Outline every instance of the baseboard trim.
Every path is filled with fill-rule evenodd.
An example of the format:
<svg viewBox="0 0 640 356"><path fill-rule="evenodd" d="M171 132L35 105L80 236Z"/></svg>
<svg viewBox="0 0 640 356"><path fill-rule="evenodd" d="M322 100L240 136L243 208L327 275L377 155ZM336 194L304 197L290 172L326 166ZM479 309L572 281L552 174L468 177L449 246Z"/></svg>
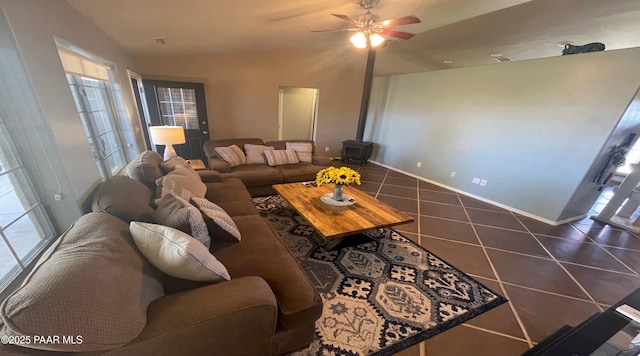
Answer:
<svg viewBox="0 0 640 356"><path fill-rule="evenodd" d="M519 209L482 197L476 195L429 179L396 168L370 159L370 162L400 173L410 176L417 179L455 192L501 208L547 224L556 226L575 221L580 220L588 216L585 214L559 221L553 221Z"/></svg>

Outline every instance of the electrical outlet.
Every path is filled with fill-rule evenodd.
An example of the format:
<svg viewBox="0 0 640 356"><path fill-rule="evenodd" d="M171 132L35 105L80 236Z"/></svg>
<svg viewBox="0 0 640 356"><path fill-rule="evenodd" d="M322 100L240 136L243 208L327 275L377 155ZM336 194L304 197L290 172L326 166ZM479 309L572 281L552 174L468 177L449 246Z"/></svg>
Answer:
<svg viewBox="0 0 640 356"><path fill-rule="evenodd" d="M486 179L482 179L479 183L480 186L486 186L487 182L487 181Z"/></svg>
<svg viewBox="0 0 640 356"><path fill-rule="evenodd" d="M450 175L451 177L455 177L456 176L456 172L455 171L451 171Z"/></svg>
<svg viewBox="0 0 640 356"><path fill-rule="evenodd" d="M58 201L62 200L62 194L54 194L54 200Z"/></svg>
<svg viewBox="0 0 640 356"><path fill-rule="evenodd" d="M327 147L326 146L324 150L326 151L324 152L327 152L329 151L329 146L328 146Z"/></svg>
<svg viewBox="0 0 640 356"><path fill-rule="evenodd" d="M475 177L472 179L472 183L475 184L480 184L480 180L481 182L480 178Z"/></svg>
<svg viewBox="0 0 640 356"><path fill-rule="evenodd" d="M422 163L421 162L417 162L417 165L415 165L419 168L420 168Z"/></svg>

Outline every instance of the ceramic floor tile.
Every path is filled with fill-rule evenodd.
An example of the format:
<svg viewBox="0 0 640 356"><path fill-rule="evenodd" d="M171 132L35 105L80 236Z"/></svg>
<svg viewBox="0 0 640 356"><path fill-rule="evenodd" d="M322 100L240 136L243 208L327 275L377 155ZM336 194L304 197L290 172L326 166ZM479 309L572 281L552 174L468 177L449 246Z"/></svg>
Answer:
<svg viewBox="0 0 640 356"><path fill-rule="evenodd" d="M361 185L355 186L360 190L366 192L377 193L379 188L380 188L380 184L378 183L374 183L365 181L361 181Z"/></svg>
<svg viewBox="0 0 640 356"><path fill-rule="evenodd" d="M505 287L510 300L513 304L531 339L538 343L561 327L565 325L575 326L587 319L592 315L600 311L595 304L587 301L581 301L573 299L518 287L507 285Z"/></svg>
<svg viewBox="0 0 640 356"><path fill-rule="evenodd" d="M408 198L413 199L417 199L417 190L415 187L413 188L404 187L388 185L389 184L384 184L380 190L380 194L383 194L392 196Z"/></svg>
<svg viewBox="0 0 640 356"><path fill-rule="evenodd" d="M418 226L418 217L416 214L406 213L414 219L414 221L410 223L399 225L393 226L392 228L400 232L408 232L412 233L417 234L419 233Z"/></svg>
<svg viewBox="0 0 640 356"><path fill-rule="evenodd" d="M440 186L430 183L420 180L419 181L419 189L443 192L452 193L454 192L450 190Z"/></svg>
<svg viewBox="0 0 640 356"><path fill-rule="evenodd" d="M397 178L414 180L415 181L417 179L403 173L392 170L389 170L388 176L390 177Z"/></svg>
<svg viewBox="0 0 640 356"><path fill-rule="evenodd" d="M486 329L495 331L516 337L524 338L522 331L514 315L509 302L485 312L465 323ZM498 282L478 277L476 279L488 288L501 295L503 295L503 293Z"/></svg>
<svg viewBox="0 0 640 356"><path fill-rule="evenodd" d="M526 231L522 225L512 214L499 212L475 209L471 208L466 208L469 217L474 224L479 224L509 229L522 231Z"/></svg>
<svg viewBox="0 0 640 356"><path fill-rule="evenodd" d="M417 179L413 178L409 179L405 179L396 177L387 177L384 182L385 186L387 184L392 185L406 187L417 189Z"/></svg>
<svg viewBox="0 0 640 356"><path fill-rule="evenodd" d="M413 241L414 243L419 244L420 244L419 241L420 239L418 234L408 232L404 231L396 231L405 237Z"/></svg>
<svg viewBox="0 0 640 356"><path fill-rule="evenodd" d="M425 216L444 218L465 222L469 222L465 210L461 206L457 206L432 202L420 201L420 215Z"/></svg>
<svg viewBox="0 0 640 356"><path fill-rule="evenodd" d="M592 266L609 270L629 273L632 272L614 258L605 250L596 244L576 241L551 237L538 236L539 240L556 259L563 261Z"/></svg>
<svg viewBox="0 0 640 356"><path fill-rule="evenodd" d="M565 267L597 302L612 305L636 289L640 287L640 277L636 275L630 275L605 271L574 265L563 263Z"/></svg>
<svg viewBox="0 0 640 356"><path fill-rule="evenodd" d="M385 178L385 176L384 175L368 174L362 174L361 177L361 181L364 182L379 183L377 184L382 183Z"/></svg>
<svg viewBox="0 0 640 356"><path fill-rule="evenodd" d="M524 256L506 252L488 249L488 253L492 262L502 280L513 284L584 299L588 298L579 287L561 267L557 262L540 258Z"/></svg>
<svg viewBox="0 0 640 356"><path fill-rule="evenodd" d="M481 226L475 226L476 230L481 240L485 246L533 255L550 258L550 257L532 235L528 233L489 227Z"/></svg>
<svg viewBox="0 0 640 356"><path fill-rule="evenodd" d="M567 238L580 241L588 241L585 235L570 224L566 224L555 226L551 225L538 221L518 215L517 216L518 218L532 233Z"/></svg>
<svg viewBox="0 0 640 356"><path fill-rule="evenodd" d="M421 241L421 245L434 254L467 274L471 274L491 278L496 278L487 259L481 247L463 244L455 242L438 239L422 236ZM499 290L494 290L499 293Z"/></svg>
<svg viewBox="0 0 640 356"><path fill-rule="evenodd" d="M525 342L490 333L462 325L460 325L435 336L425 341L426 345L426 355L431 356L486 356L509 355L519 355L529 349L529 345Z"/></svg>
<svg viewBox="0 0 640 356"><path fill-rule="evenodd" d="M442 192L426 190L419 190L419 196L420 200L433 202L442 203L453 205L460 205L460 201L458 198L457 194L454 194Z"/></svg>
<svg viewBox="0 0 640 356"><path fill-rule="evenodd" d="M478 245L479 243L475 234L470 224L456 221L435 218L422 216L420 218L420 232L422 236L428 235L443 238L451 240L467 242Z"/></svg>
<svg viewBox="0 0 640 356"><path fill-rule="evenodd" d="M640 273L640 251L624 249L617 248L611 247L606 247L604 248L619 259L619 260L632 269L637 273Z"/></svg>
<svg viewBox="0 0 640 356"><path fill-rule="evenodd" d="M608 226L603 228L597 227L593 227L586 228L583 226L578 226L576 227L582 231L594 241L600 244L609 246L633 249L640 250L640 237L632 233L623 230L612 228Z"/></svg>
<svg viewBox="0 0 640 356"><path fill-rule="evenodd" d="M401 211L416 214L418 213L418 206L417 200L413 199L402 198L380 194L379 194L377 199Z"/></svg>
<svg viewBox="0 0 640 356"><path fill-rule="evenodd" d="M395 356L422 356L421 351L420 349L426 347L424 344L419 343L392 354Z"/></svg>
<svg viewBox="0 0 640 356"><path fill-rule="evenodd" d="M475 208L479 209L496 211L503 212L508 212L504 209L496 206L470 197L465 196L461 194L460 193L460 198L464 206L470 208Z"/></svg>

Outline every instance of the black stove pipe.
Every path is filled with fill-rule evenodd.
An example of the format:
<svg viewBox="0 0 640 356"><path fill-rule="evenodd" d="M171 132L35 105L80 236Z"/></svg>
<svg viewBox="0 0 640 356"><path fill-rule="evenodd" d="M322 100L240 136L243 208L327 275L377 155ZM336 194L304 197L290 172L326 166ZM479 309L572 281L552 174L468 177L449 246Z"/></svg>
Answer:
<svg viewBox="0 0 640 356"><path fill-rule="evenodd" d="M371 91L376 52L376 48L369 48L368 52L363 91L360 113L359 118L356 135L356 141L362 142L363 140L364 133L369 104Z"/></svg>

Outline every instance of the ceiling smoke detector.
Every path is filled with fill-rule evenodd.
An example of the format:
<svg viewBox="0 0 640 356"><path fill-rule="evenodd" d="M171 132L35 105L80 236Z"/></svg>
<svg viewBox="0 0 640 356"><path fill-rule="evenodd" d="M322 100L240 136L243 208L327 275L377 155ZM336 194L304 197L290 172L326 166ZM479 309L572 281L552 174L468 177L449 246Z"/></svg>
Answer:
<svg viewBox="0 0 640 356"><path fill-rule="evenodd" d="M453 60L449 59L445 59L444 58L443 63L448 64L450 64L454 62Z"/></svg>
<svg viewBox="0 0 640 356"><path fill-rule="evenodd" d="M504 56L501 54L503 53L497 52L490 52L490 54L489 52L490 56L496 58Z"/></svg>
<svg viewBox="0 0 640 356"><path fill-rule="evenodd" d="M166 43L166 37L152 37L152 38L156 44L163 45L167 44Z"/></svg>

